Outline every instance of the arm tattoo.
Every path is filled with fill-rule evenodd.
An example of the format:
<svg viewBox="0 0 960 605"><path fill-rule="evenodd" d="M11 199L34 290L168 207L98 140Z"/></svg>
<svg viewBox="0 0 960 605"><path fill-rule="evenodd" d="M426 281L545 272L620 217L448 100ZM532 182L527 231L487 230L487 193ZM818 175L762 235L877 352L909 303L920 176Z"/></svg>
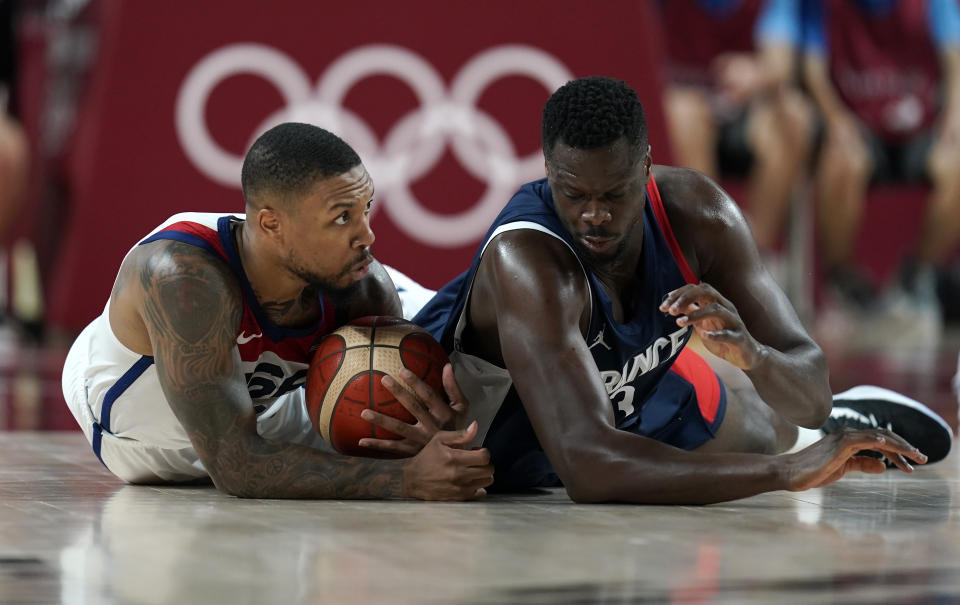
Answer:
<svg viewBox="0 0 960 605"><path fill-rule="evenodd" d="M151 339L158 375L166 397L216 484L237 495L261 497L328 497L351 498L399 496L402 492L399 462L334 456L307 447L264 440L257 435L255 415L240 365L236 336L242 314L242 298L237 284L227 267L197 247L170 241L158 252L144 259L139 277L145 294L142 314Z"/></svg>

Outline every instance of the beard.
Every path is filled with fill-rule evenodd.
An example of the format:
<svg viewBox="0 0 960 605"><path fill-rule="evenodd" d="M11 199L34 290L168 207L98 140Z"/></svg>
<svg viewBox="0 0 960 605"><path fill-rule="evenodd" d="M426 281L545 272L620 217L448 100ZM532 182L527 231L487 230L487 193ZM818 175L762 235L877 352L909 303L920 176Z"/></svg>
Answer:
<svg viewBox="0 0 960 605"><path fill-rule="evenodd" d="M357 295L363 280L349 281L344 283L347 277L363 263L373 259L372 253L368 250L342 268L340 272L332 276L323 276L308 270L291 254L287 262L287 270L300 279L307 283L309 289L317 291L339 306Z"/></svg>

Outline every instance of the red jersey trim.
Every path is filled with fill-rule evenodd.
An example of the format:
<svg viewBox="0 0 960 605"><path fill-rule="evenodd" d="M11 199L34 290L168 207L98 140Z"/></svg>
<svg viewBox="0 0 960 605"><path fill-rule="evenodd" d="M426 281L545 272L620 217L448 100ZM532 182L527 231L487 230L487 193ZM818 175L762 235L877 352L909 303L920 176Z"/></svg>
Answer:
<svg viewBox="0 0 960 605"><path fill-rule="evenodd" d="M681 272L688 283L695 284L699 283L699 280L692 270L687 262L679 245L675 237L664 209L657 186L652 173L645 189L651 202L656 219L675 260L680 268Z"/></svg>
<svg viewBox="0 0 960 605"><path fill-rule="evenodd" d="M693 386L696 393L698 406L704 419L711 425L714 421L718 412L722 392L718 376L701 356L688 347L684 347L677 356L670 370L682 377Z"/></svg>

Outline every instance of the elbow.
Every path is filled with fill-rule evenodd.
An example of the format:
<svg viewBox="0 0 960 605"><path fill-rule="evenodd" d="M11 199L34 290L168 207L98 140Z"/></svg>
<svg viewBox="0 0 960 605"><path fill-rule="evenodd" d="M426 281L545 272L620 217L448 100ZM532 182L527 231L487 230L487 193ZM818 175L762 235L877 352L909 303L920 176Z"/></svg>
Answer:
<svg viewBox="0 0 960 605"><path fill-rule="evenodd" d="M244 481L242 477L236 475L231 473L218 472L208 468L212 482L218 491L226 495L241 498L259 498L263 497L256 485L249 481Z"/></svg>
<svg viewBox="0 0 960 605"><path fill-rule="evenodd" d="M242 445L238 443L235 450L228 452L215 452L203 459L204 465L216 489L226 495L242 498L259 498L272 497L268 492L268 487L264 481L264 474L257 468L256 457L253 453L256 444L246 443Z"/></svg>
<svg viewBox="0 0 960 605"><path fill-rule="evenodd" d="M252 499L265 497L257 491L248 486L223 482L214 479L214 484L218 491L228 496L232 496L237 498Z"/></svg>
<svg viewBox="0 0 960 605"><path fill-rule="evenodd" d="M832 397L827 396L824 400L816 402L815 408L808 421L801 423L797 425L808 429L820 429L828 420L832 406Z"/></svg>
<svg viewBox="0 0 960 605"><path fill-rule="evenodd" d="M592 504L606 502L610 499L594 486L589 485L589 483L579 482L569 484L565 483L566 491L570 499L574 502L580 504Z"/></svg>
<svg viewBox="0 0 960 605"><path fill-rule="evenodd" d="M797 426L808 429L819 429L825 424L829 417L832 407L832 396L828 390L824 389L825 392L811 398L803 414L791 419Z"/></svg>
<svg viewBox="0 0 960 605"><path fill-rule="evenodd" d="M829 417L833 404L833 398L829 383L829 372L826 358L822 351L815 343L811 343L811 349L806 353L809 357L808 376L816 377L800 390L807 394L804 405L797 407L798 411L803 411L790 420L800 427L810 429L819 429L825 424Z"/></svg>
<svg viewBox="0 0 960 605"><path fill-rule="evenodd" d="M603 460L595 452L578 448L572 448L568 447L551 461L558 476L562 482L570 499L577 503L583 504L607 502L614 499L615 495L611 493L605 480L608 475L603 469L605 465Z"/></svg>
<svg viewBox="0 0 960 605"><path fill-rule="evenodd" d="M811 407L811 416L808 424L801 424L802 427L812 429L820 429L828 420L833 407L833 396L829 385L829 381L826 377L827 372L825 370L823 383L820 389L816 391Z"/></svg>

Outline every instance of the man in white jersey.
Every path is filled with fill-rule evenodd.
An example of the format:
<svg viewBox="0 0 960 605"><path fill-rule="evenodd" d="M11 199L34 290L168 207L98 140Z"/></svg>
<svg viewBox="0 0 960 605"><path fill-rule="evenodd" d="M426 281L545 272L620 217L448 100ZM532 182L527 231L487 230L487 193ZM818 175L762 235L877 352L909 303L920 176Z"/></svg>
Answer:
<svg viewBox="0 0 960 605"><path fill-rule="evenodd" d="M210 478L221 491L243 497L280 498L413 498L459 500L482 498L493 472L486 449L463 449L476 435L476 424L459 431L448 430L467 408L448 365L444 370L444 387L451 404L411 375L402 377L418 392L413 397L387 377L383 382L419 420L399 428L402 439L393 449L412 456L398 461L340 456L324 446L306 416L302 387L315 341L354 317L403 314L393 282L369 251L374 239L368 220L375 187L356 153L335 135L311 125L290 123L275 127L259 137L246 156L241 174L246 216L191 213L174 216L136 245L123 260L105 311L84 330L69 352L62 377L65 399L101 462L118 477L133 483L182 482ZM365 418L382 423L384 419L366 410ZM379 440L361 440L361 444L377 448Z"/></svg>

